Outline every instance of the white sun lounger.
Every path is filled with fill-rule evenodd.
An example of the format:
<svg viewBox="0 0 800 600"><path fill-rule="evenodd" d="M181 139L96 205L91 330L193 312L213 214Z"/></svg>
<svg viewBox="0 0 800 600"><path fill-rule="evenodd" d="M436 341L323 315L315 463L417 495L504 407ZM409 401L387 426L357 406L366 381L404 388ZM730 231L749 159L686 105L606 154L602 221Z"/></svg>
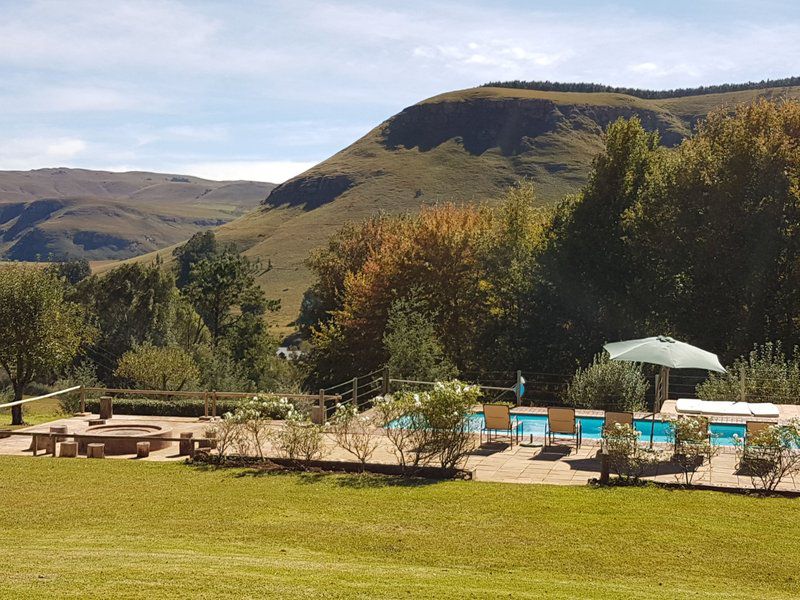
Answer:
<svg viewBox="0 0 800 600"><path fill-rule="evenodd" d="M774 403L749 403L750 409L753 415L759 417L773 417L777 418L779 415L779 409Z"/></svg>
<svg viewBox="0 0 800 600"><path fill-rule="evenodd" d="M721 401L711 401L695 399L678 399L676 403L676 411L681 414L699 414L729 416L741 416L748 417L752 416L763 417L772 417L777 418L779 415L779 409L772 403L756 403Z"/></svg>

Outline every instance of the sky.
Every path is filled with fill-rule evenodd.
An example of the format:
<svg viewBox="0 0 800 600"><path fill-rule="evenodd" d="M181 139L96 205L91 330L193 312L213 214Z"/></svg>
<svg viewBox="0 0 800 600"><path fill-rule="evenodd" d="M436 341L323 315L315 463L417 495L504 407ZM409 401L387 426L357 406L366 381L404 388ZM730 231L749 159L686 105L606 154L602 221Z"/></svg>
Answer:
<svg viewBox="0 0 800 600"><path fill-rule="evenodd" d="M20 1L0 0L0 170L19 170L63 166L119 171L142 170L195 175L212 179L248 179L280 183L342 149L403 108L439 93L507 79L578 81L661 89L800 75L800 2L719 0L538 2L534 1L313 1L201 0L167 1L86 0Z"/></svg>

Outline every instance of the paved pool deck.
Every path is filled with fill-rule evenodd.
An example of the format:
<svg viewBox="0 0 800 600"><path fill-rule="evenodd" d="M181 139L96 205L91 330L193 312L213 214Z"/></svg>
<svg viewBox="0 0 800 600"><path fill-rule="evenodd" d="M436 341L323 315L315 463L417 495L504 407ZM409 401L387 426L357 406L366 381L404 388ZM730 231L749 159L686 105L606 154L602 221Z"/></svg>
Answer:
<svg viewBox="0 0 800 600"><path fill-rule="evenodd" d="M599 441L585 438L580 448L576 449L572 444L561 444L546 448L542 447L543 438L525 439L526 445L497 442L477 447L468 458L465 467L473 471L475 480L496 482L526 484L585 485L590 480L600 476ZM727 488L752 489L751 477L737 472L737 457L734 448L721 447L711 461L698 468L693 483ZM107 423L145 423L169 426L176 437L182 432L193 432L195 437L202 437L209 423L192 418L117 415ZM656 443L655 448L663 453L663 460L643 479L667 483L679 483L681 474L669 460L672 445ZM89 427L87 416L74 416L19 430L27 432L48 432L51 425L66 425L69 433L80 434ZM26 435L0 439L0 455L31 456L30 445L32 439ZM377 447L370 462L396 464L391 445L382 430L376 430ZM325 436L326 459L352 461L353 457L337 446L331 436ZM185 460L178 453L178 443L150 454L148 461L162 461ZM779 489L800 492L800 477L782 482ZM538 414L547 409L526 408L514 412ZM133 455L108 456L110 460L135 459ZM266 455L277 452L268 442L263 448ZM38 460L54 460L52 455L43 455L40 450ZM593 411L579 411L579 416L595 416ZM280 422L275 422L273 428L281 427ZM638 416L649 416L649 412Z"/></svg>

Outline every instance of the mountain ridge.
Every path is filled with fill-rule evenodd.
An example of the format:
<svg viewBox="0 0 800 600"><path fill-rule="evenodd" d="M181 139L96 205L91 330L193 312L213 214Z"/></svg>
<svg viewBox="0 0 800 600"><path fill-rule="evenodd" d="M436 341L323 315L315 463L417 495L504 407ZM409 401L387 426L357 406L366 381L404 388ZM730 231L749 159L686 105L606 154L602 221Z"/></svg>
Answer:
<svg viewBox="0 0 800 600"><path fill-rule="evenodd" d="M236 218L258 205L275 184L246 181L214 181L186 175L140 171L116 172L56 167L26 171L0 171L0 256L5 259L31 261L70 257L94 260L124 259L150 252L185 239L198 230L219 226Z"/></svg>
<svg viewBox="0 0 800 600"><path fill-rule="evenodd" d="M749 102L757 98L800 98L800 87L785 87L662 99L643 99L618 93L600 92L592 93L479 87L443 93L407 107L340 151L301 174L275 187L258 208L216 229L219 239L236 244L245 254L273 265L260 282L269 296L282 300L282 311L270 317L273 324L286 329L297 314L302 297L313 277L303 263L312 250L325 244L331 235L347 221L360 220L378 212L393 214L417 211L421 205L439 202L492 202L510 185L526 177L535 183L540 204L551 204L583 186L593 159L601 151L603 130L616 118L638 116L648 130L658 129L666 143L673 146L691 133L698 120L715 108Z"/></svg>

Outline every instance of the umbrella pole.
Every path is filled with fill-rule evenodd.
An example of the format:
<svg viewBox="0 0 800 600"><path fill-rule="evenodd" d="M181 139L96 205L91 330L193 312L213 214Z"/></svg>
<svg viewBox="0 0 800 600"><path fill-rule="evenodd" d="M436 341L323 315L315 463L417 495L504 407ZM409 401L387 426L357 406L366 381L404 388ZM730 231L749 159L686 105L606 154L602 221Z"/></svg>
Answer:
<svg viewBox="0 0 800 600"><path fill-rule="evenodd" d="M654 403L652 408L651 417L651 428L649 446L652 450L654 442L654 418L657 405L659 401L660 389L660 377L657 373L655 376L655 386Z"/></svg>
<svg viewBox="0 0 800 600"><path fill-rule="evenodd" d="M669 374L669 367L662 366L660 374L656 375L655 384L654 406L651 415L650 447L652 450L654 443L654 435L655 415L657 411L660 411L664 401L668 398Z"/></svg>

